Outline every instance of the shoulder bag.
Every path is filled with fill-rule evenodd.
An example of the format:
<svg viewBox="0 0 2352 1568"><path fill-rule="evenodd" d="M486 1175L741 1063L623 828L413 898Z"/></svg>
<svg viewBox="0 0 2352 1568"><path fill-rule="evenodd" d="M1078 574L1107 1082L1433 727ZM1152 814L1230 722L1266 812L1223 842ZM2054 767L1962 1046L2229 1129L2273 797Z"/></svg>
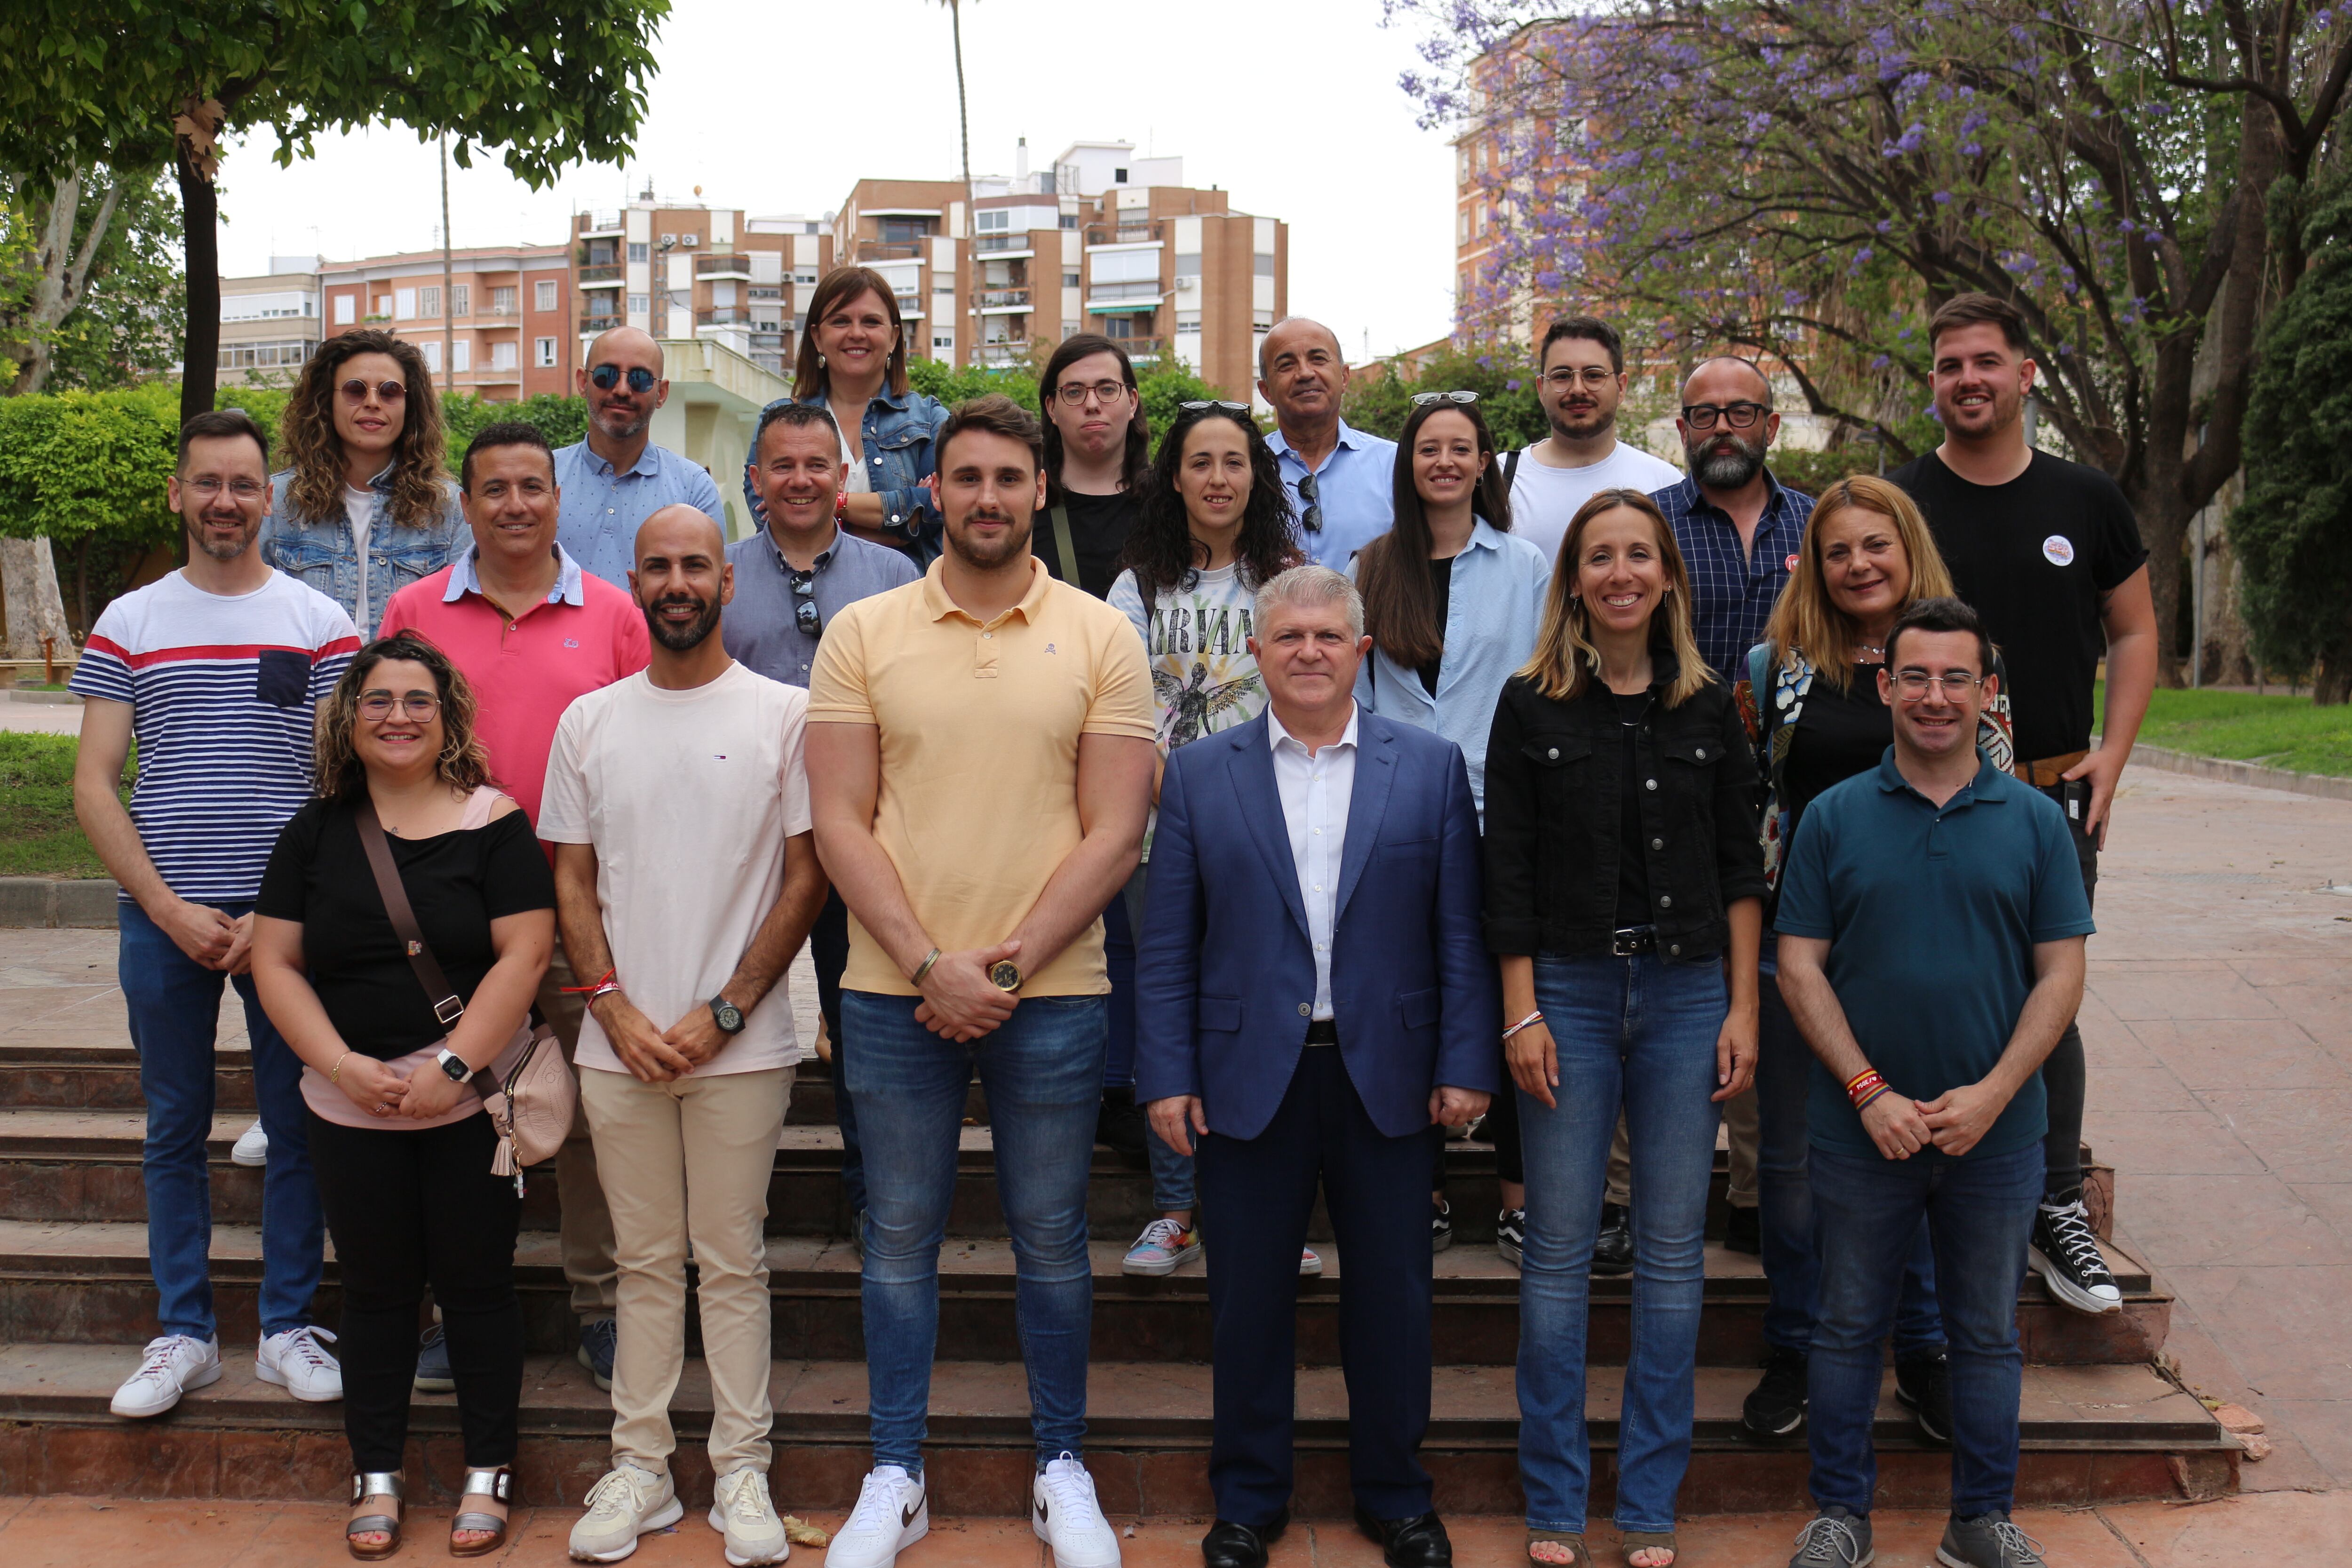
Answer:
<svg viewBox="0 0 2352 1568"><path fill-rule="evenodd" d="M522 1167L553 1157L570 1132L576 1109L577 1085L547 1023L525 1021L499 1056L471 1082L499 1135L491 1173L514 1178L520 1194ZM402 939L409 963L444 1028L453 1028L466 1009L425 943L372 801L362 798L356 810L357 831L394 932ZM491 1080L488 1093L478 1086L484 1074Z"/></svg>

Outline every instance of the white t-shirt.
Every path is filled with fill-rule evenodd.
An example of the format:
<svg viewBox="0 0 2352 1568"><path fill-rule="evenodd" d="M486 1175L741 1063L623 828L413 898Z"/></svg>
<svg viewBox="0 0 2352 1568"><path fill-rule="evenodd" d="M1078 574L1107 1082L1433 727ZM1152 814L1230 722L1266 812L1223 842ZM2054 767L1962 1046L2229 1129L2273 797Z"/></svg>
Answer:
<svg viewBox="0 0 2352 1568"><path fill-rule="evenodd" d="M369 612L368 547L376 494L372 489L347 486L344 491L347 520L352 531L356 556L357 578L356 613L353 617L356 625L364 628L372 624Z"/></svg>
<svg viewBox="0 0 2352 1568"><path fill-rule="evenodd" d="M808 695L735 663L715 680L688 691L656 689L644 671L576 699L562 715L551 750L537 833L550 843L591 843L597 852L597 897L616 975L633 1003L659 1028L667 1029L721 990L782 889L784 841L813 827L803 752ZM695 1073L704 1077L782 1068L808 1055L797 1039L785 981L782 978L747 1016L745 1029ZM582 1068L626 1071L592 1013L583 1019L575 1063Z"/></svg>
<svg viewBox="0 0 2352 1568"><path fill-rule="evenodd" d="M1651 493L1680 482L1685 474L1670 464L1620 440L1607 458L1582 468L1555 468L1545 465L1533 447L1519 453L1509 497L1512 533L1538 544L1548 562L1555 562L1575 512L1595 493L1604 489L1620 488Z"/></svg>

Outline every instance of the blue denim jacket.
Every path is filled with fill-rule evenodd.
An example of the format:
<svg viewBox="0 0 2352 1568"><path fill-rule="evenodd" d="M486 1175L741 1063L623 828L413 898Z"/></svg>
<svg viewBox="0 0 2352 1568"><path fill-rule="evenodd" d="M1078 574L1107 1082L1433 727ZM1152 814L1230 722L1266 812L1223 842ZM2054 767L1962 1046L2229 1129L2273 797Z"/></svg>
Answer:
<svg viewBox="0 0 2352 1568"><path fill-rule="evenodd" d="M885 389L868 404L862 423L860 443L870 490L882 500L886 520L885 531L905 543L924 565L940 553L941 520L931 505L927 483L935 469L934 434L950 411L940 402L914 390L895 397ZM767 520L753 481L753 462L747 458L743 488L750 510L763 528ZM800 401L826 407L827 395L821 393ZM769 408L792 400L779 400Z"/></svg>
<svg viewBox="0 0 2352 1568"><path fill-rule="evenodd" d="M463 515L457 484L444 480L446 507L437 525L421 528L398 527L391 521L390 468L371 482L376 497L369 531L368 624L359 627L363 642L373 639L386 605L395 591L447 565L472 545L472 536ZM340 504L329 519L314 522L297 520L290 512L291 469L273 475L273 504L258 535L257 545L267 563L335 600L356 622L360 578L352 530Z"/></svg>

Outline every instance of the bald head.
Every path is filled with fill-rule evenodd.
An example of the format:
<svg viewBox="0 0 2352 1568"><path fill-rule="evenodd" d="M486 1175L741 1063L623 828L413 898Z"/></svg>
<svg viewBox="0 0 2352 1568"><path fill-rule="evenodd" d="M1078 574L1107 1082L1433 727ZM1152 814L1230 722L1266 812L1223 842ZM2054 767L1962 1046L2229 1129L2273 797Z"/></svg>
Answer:
<svg viewBox="0 0 2352 1568"><path fill-rule="evenodd" d="M1348 381L1348 369L1335 333L1319 322L1302 317L1286 318L1268 333L1261 348L1259 391L1275 411L1278 425L1295 446L1301 433L1325 431L1338 423L1340 401Z"/></svg>
<svg viewBox="0 0 2352 1568"><path fill-rule="evenodd" d="M666 400L668 385L663 377L664 357L657 342L647 333L631 326L608 330L593 340L578 378L578 391L588 403L592 444L607 448L599 453L611 461L626 456L633 464L653 415Z"/></svg>
<svg viewBox="0 0 2352 1568"><path fill-rule="evenodd" d="M1685 383L1682 400L1685 405L1708 402L1721 402L1735 398L1759 402L1769 409L1773 405L1770 381L1756 362L1732 354L1709 356L1696 365Z"/></svg>
<svg viewBox="0 0 2352 1568"><path fill-rule="evenodd" d="M1278 353L1286 350L1295 351L1301 342L1319 342L1334 358L1342 357L1336 332L1318 321L1300 315L1286 318L1270 330L1261 347L1259 358L1261 375L1269 374Z"/></svg>
<svg viewBox="0 0 2352 1568"><path fill-rule="evenodd" d="M702 510L688 503L673 503L653 512L639 528L635 541L635 557L641 566L650 552L674 556L697 552L715 557L724 556L724 538L716 521Z"/></svg>
<svg viewBox="0 0 2352 1568"><path fill-rule="evenodd" d="M689 504L672 504L654 511L638 529L631 587L654 641L657 681L665 655L695 656L719 626L722 608L732 597L732 566L726 561L722 534L712 518Z"/></svg>
<svg viewBox="0 0 2352 1568"><path fill-rule="evenodd" d="M606 330L592 341L586 362L591 368L607 362L622 365L641 364L652 370L658 378L664 368L664 356L657 342L648 333L635 327L624 326Z"/></svg>

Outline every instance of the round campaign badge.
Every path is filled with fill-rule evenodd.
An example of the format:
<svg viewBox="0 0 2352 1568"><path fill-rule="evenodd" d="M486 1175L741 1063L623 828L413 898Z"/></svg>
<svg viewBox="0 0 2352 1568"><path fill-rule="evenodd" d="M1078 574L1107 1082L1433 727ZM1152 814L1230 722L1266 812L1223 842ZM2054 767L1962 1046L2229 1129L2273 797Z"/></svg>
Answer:
<svg viewBox="0 0 2352 1568"><path fill-rule="evenodd" d="M1792 572L1798 568L1800 558L1797 552L1790 552L1784 560L1784 569Z"/></svg>
<svg viewBox="0 0 2352 1568"><path fill-rule="evenodd" d="M2053 534L2043 540L2041 549L2044 558L2056 566L2069 566L2074 559L2074 548L2069 539L2063 535Z"/></svg>

